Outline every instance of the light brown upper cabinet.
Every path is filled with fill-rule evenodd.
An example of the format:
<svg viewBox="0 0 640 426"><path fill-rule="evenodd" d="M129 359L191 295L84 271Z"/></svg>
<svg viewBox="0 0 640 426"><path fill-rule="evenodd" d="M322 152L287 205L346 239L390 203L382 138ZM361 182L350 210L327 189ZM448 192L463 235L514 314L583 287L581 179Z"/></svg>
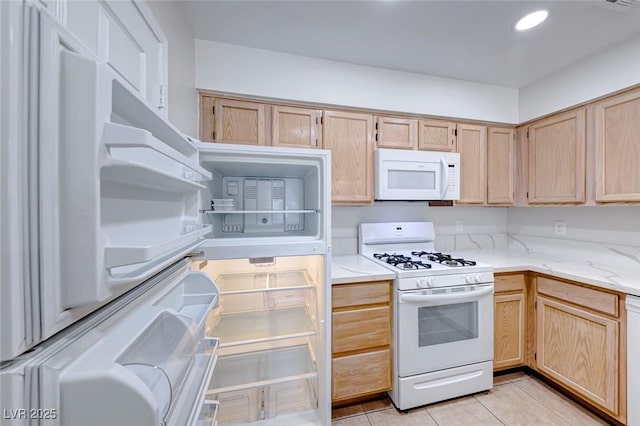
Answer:
<svg viewBox="0 0 640 426"><path fill-rule="evenodd" d="M456 137L456 124L457 123L439 120L419 120L418 125L418 149L423 150L455 151Z"/></svg>
<svg viewBox="0 0 640 426"><path fill-rule="evenodd" d="M272 106L272 145L286 147L317 148L322 148L322 110L281 106Z"/></svg>
<svg viewBox="0 0 640 426"><path fill-rule="evenodd" d="M266 118L267 105L261 103L235 100L213 98L209 96L201 95L201 111L200 140L207 142L213 142L237 144L262 145L267 145Z"/></svg>
<svg viewBox="0 0 640 426"><path fill-rule="evenodd" d="M640 91L635 91L606 100L595 105L595 128L596 170L596 202L633 201L640 201Z"/></svg>
<svg viewBox="0 0 640 426"><path fill-rule="evenodd" d="M373 169L374 165L373 152L373 116L369 114L324 110L323 131L324 148L330 150L332 154L332 203L337 204L371 204L373 200Z"/></svg>
<svg viewBox="0 0 640 426"><path fill-rule="evenodd" d="M381 148L406 149L415 149L417 144L417 136L418 120L405 118L376 116L375 118L376 138L377 146Z"/></svg>
<svg viewBox="0 0 640 426"><path fill-rule="evenodd" d="M532 204L555 203L583 203L585 198L585 109L582 108L553 116L534 123L529 126L529 151L529 171L528 202Z"/></svg>
<svg viewBox="0 0 640 426"><path fill-rule="evenodd" d="M516 157L515 130L511 129L490 127L488 130L487 145L487 204L513 205L515 197L515 181Z"/></svg>
<svg viewBox="0 0 640 426"><path fill-rule="evenodd" d="M460 154L460 197L459 204L484 204L486 200L486 151L487 129L485 126L481 126L464 124L457 124L457 150Z"/></svg>

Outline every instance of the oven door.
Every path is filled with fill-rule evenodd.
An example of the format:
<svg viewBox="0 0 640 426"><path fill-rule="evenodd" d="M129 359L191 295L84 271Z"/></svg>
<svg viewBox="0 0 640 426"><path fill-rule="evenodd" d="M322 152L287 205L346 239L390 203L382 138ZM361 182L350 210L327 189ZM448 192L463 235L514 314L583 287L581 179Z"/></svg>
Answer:
<svg viewBox="0 0 640 426"><path fill-rule="evenodd" d="M465 286L435 289L397 292L397 347L398 373L402 377L480 362L493 360L493 284L482 285Z"/></svg>

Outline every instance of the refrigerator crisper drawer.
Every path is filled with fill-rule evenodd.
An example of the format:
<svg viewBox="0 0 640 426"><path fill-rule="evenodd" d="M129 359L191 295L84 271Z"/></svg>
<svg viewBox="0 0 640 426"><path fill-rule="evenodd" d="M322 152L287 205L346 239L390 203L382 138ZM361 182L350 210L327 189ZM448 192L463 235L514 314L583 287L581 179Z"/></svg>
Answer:
<svg viewBox="0 0 640 426"><path fill-rule="evenodd" d="M45 363L40 372L44 390L41 405L47 407L59 407L60 423L66 425L101 425L124 424L149 425L195 425L202 422L202 406L218 356L219 339L203 337L202 326L208 313L217 303L217 290L214 283L202 273L189 271L186 261L182 267L137 300L120 315L113 315L80 337Z"/></svg>
<svg viewBox="0 0 640 426"><path fill-rule="evenodd" d="M296 346L220 357L207 396L220 402L218 420L220 424L227 424L243 422L251 422L290 413L306 411L317 408L316 382L318 375L307 345Z"/></svg>
<svg viewBox="0 0 640 426"><path fill-rule="evenodd" d="M76 40L47 16L42 16L40 55L42 73L38 89L41 109L39 120L39 177L42 262L40 296L43 305L41 338L46 338L82 316L94 310L146 280L196 248L211 226L200 224L198 207L199 193L205 186L200 183L212 175L198 164L198 150L171 125L128 89L127 84L107 65L98 61Z"/></svg>

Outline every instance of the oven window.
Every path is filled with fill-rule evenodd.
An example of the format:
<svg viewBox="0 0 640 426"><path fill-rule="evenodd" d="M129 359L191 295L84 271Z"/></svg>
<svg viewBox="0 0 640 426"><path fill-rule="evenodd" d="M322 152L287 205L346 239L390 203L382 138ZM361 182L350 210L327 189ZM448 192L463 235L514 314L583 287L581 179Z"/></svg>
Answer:
<svg viewBox="0 0 640 426"><path fill-rule="evenodd" d="M422 171L392 170L388 170L388 183L389 189L407 189L430 190L435 190L436 171Z"/></svg>
<svg viewBox="0 0 640 426"><path fill-rule="evenodd" d="M478 301L471 302L418 308L418 329L419 337L418 342L420 347L442 344L472 339L478 337Z"/></svg>

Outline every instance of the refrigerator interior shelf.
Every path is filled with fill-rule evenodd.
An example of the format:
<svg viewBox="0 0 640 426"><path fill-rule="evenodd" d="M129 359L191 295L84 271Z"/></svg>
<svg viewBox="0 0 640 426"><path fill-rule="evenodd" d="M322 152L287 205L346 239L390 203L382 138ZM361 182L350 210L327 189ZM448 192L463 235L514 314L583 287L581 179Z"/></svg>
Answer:
<svg viewBox="0 0 640 426"><path fill-rule="evenodd" d="M162 255L172 252L181 247L190 244L194 241L210 232L212 226L208 225L190 224L184 227L185 232L174 238L168 240L149 243L145 241L142 245L109 245L105 247L105 268L111 268L145 262L162 257Z"/></svg>
<svg viewBox="0 0 640 426"><path fill-rule="evenodd" d="M149 131L142 129L109 122L104 124L103 143L112 148L143 148L157 152L165 157L178 163L198 174L203 178L210 179L212 174L199 165L195 158L193 159L187 157L156 138Z"/></svg>
<svg viewBox="0 0 640 426"><path fill-rule="evenodd" d="M289 271L262 273L220 274L215 281L223 295L230 294L236 294L258 292L276 291L284 289L302 289L316 287L306 270L300 270L296 271Z"/></svg>
<svg viewBox="0 0 640 426"><path fill-rule="evenodd" d="M291 347L279 348L219 357L216 369L213 375L208 393L210 395L275 384L305 379L314 378L318 376L317 370L307 345L299 345Z"/></svg>
<svg viewBox="0 0 640 426"><path fill-rule="evenodd" d="M221 348L246 344L306 336L315 334L314 328L306 308L301 306L291 307L292 308L270 309L236 313L222 314L219 322L209 334L220 338Z"/></svg>
<svg viewBox="0 0 640 426"><path fill-rule="evenodd" d="M153 189L170 193L172 192L179 193L196 189L205 189L206 187L192 180L176 176L137 162L111 159L102 167L101 176L104 180L120 183L129 186L137 186L148 189Z"/></svg>
<svg viewBox="0 0 640 426"><path fill-rule="evenodd" d="M300 214L319 213L319 210L308 209L310 210L203 210L202 213L207 214Z"/></svg>

